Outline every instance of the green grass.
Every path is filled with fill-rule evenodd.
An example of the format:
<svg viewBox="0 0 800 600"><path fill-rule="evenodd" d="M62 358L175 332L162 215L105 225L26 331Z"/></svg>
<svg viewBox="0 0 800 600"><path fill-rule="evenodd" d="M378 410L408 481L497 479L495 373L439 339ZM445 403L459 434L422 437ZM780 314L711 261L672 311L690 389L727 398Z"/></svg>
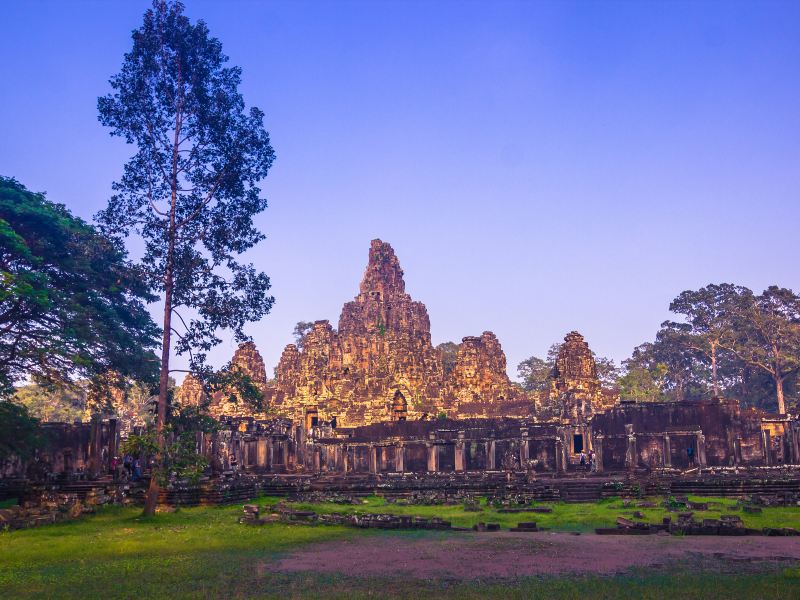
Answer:
<svg viewBox="0 0 800 600"><path fill-rule="evenodd" d="M470 582L361 578L350 575L281 574L270 571L271 560L310 542L367 536L385 536L388 542L395 536L453 535L440 533L364 531L341 527L273 524L262 527L248 527L237 524L242 505L184 509L150 519L139 518L139 509L108 507L83 520L0 534L0 598L103 598L292 597L357 598L365 597L510 598L647 597L652 598L797 597L800 593L799 569L728 573L715 576L687 569L674 574L658 571L633 573L612 577L558 577ZM469 514L460 507L386 505L382 499L373 497L357 507L328 504L295 505L321 511L363 510L443 517L465 527L477 521L498 522L507 526L532 519L549 528L572 531L613 524L614 519L635 509L623 509L621 499L594 504L554 504L552 514L502 514L492 510ZM749 526L800 526L800 508L767 508L762 515L741 515ZM659 509L639 509L654 521L666 513ZM708 511L708 516L730 513L723 508L733 502L722 500L722 511ZM276 498L259 498L257 503L275 502Z"/></svg>
<svg viewBox="0 0 800 600"><path fill-rule="evenodd" d="M9 499L0 501L0 509L5 509L17 504L18 502L19 501L15 498L11 498L13 499Z"/></svg>

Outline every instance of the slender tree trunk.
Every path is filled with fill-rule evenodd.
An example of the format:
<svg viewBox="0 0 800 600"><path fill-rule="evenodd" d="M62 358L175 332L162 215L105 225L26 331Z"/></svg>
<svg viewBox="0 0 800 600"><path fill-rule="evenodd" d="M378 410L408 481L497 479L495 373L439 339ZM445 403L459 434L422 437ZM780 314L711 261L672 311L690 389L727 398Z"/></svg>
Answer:
<svg viewBox="0 0 800 600"><path fill-rule="evenodd" d="M782 415L786 414L785 405L785 401L783 385L783 377L779 375L775 375L774 380L775 378L777 400L778 406L778 413Z"/></svg>
<svg viewBox="0 0 800 600"><path fill-rule="evenodd" d="M174 204L171 219L169 247L165 276L165 299L164 306L162 352L161 362L158 407L156 425L157 437L159 452L156 458L156 465L161 465L165 443L164 431L168 401L169 385L169 364L171 341L171 322L173 287L174 234L173 230L174 218ZM155 514L159 491L159 485L155 473L151 473L151 477L143 512L144 516L151 516Z"/></svg>
<svg viewBox="0 0 800 600"><path fill-rule="evenodd" d="M180 110L177 110L172 160L171 187L171 200L168 231L168 248L165 265L164 284L165 297L164 302L163 331L158 410L156 424L157 439L159 451L156 457L155 467L160 467L163 463L165 444L164 428L166 421L169 387L169 365L171 342L171 319L173 304L174 278L174 258L176 231L176 210L178 187L178 181L177 168L180 133L181 129ZM142 515L149 516L155 515L159 491L159 485L155 473L151 472L151 478Z"/></svg>
<svg viewBox="0 0 800 600"><path fill-rule="evenodd" d="M712 377L712 386L714 398L719 396L718 376L717 369L717 345L712 343L711 348Z"/></svg>

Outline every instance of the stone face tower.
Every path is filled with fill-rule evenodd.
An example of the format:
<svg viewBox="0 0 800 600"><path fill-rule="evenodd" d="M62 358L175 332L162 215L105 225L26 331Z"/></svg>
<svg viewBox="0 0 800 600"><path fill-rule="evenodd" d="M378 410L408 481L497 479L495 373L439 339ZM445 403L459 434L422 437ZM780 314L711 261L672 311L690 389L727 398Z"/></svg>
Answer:
<svg viewBox="0 0 800 600"><path fill-rule="evenodd" d="M300 346L291 343L285 347L276 370L276 382L267 384L263 361L252 344L242 344L233 361L265 388L265 400L274 411L308 427L335 420L337 427L357 426L383 421L434 418L442 413L452 418L467 417L528 416L534 405L523 391L511 383L506 372L506 359L496 335L487 331L479 337L466 337L459 346L457 363L451 374L445 376L440 352L432 346L429 317L425 306L406 293L402 269L391 245L374 239L370 246L367 266L356 297L343 306L336 331L327 320L316 321ZM244 416L246 408L230 402L221 394L215 394L212 411L216 415Z"/></svg>
<svg viewBox="0 0 800 600"><path fill-rule="evenodd" d="M392 247L381 240L373 240L370 246L368 262L356 299L345 304L340 317L338 331L333 329L328 321L317 321L304 340L302 351L290 344L284 351L276 371L277 381L276 407L296 420L312 421L305 416L312 415L319 420L330 421L334 416L338 426L350 426L401 418L416 419L426 415L432 416L442 409L443 370L440 356L431 343L430 322L425 305L415 301L406 293L402 269Z"/></svg>
<svg viewBox="0 0 800 600"><path fill-rule="evenodd" d="M576 422L586 422L594 412L595 406L601 403L602 391L593 354L583 336L575 330L566 335L558 354L551 378L549 394L551 403L555 402L558 409L556 415L565 421Z"/></svg>
<svg viewBox="0 0 800 600"><path fill-rule="evenodd" d="M264 362L254 343L246 342L239 346L232 359L232 368L240 371L247 375L255 386L263 392L266 391L267 380ZM214 417L227 416L266 416L265 414L259 415L254 412L251 406L242 401L236 400L236 394L225 390L214 393L209 406L209 411Z"/></svg>
<svg viewBox="0 0 800 600"><path fill-rule="evenodd" d="M423 303L413 300L405 290L404 274L392 246L378 239L371 241L367 266L356 297L343 306L337 331L326 321L318 321L303 341L302 351L290 344L285 348L277 369L277 389L272 397L275 408L296 420L310 423L335 419L338 426L354 426L389 420L432 418L443 412L449 416L494 416L505 413L510 400L520 402L519 393L511 384L505 371L505 356L494 334L486 332L479 338L465 338L459 349L458 364L451 375L445 378L440 352L432 346L429 315ZM517 409L527 414L529 408L527 400Z"/></svg>
<svg viewBox="0 0 800 600"><path fill-rule="evenodd" d="M461 417L521 416L527 416L532 408L529 400L522 391L512 385L506 371L506 357L496 336L491 331L486 331L479 337L470 336L464 338L459 346L456 364L447 384L447 397L450 403L449 413Z"/></svg>

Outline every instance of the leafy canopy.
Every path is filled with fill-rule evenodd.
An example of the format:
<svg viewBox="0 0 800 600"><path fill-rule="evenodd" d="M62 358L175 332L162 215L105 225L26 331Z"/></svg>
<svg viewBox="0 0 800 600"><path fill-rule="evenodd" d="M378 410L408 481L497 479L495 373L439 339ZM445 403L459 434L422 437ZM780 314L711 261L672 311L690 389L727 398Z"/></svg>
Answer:
<svg viewBox="0 0 800 600"><path fill-rule="evenodd" d="M173 310L189 307L195 318L187 319L177 313L185 329L177 343L177 353L190 352L194 370L201 370L205 351L220 341L215 332L219 328L230 328L239 342L247 339L242 326L267 314L274 300L268 294L269 278L249 264L238 263L235 257L265 238L254 226L252 218L267 207L256 182L264 178L275 157L263 120L263 113L254 107L247 110L238 89L242 70L228 65L219 40L211 36L203 20L192 24L184 14L182 3L157 1L145 14L143 25L132 33L133 48L125 55L121 71L109 80L114 92L98 99L99 121L137 150L125 166L122 178L114 184L115 194L97 219L108 234L123 237L135 232L145 240L145 251L141 266L150 287L166 294Z"/></svg>
<svg viewBox="0 0 800 600"><path fill-rule="evenodd" d="M0 344L0 397L12 394L14 382L28 376L45 381L71 382L78 377L90 378L110 370L143 378L151 377L157 365L151 350L157 343L158 331L143 304L151 297L137 270L127 263L125 251L61 205L49 201L41 194L32 193L14 179L0 177Z"/></svg>

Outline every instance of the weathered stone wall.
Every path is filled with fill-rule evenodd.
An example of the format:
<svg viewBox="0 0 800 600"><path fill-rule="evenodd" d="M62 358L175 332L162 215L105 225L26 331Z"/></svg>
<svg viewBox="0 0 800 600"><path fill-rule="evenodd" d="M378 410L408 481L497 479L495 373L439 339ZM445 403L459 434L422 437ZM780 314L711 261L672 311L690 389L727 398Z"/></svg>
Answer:
<svg viewBox="0 0 800 600"><path fill-rule="evenodd" d="M66 474L102 475L109 472L111 460L118 450L120 436L119 421L112 419L104 421L96 419L88 423L44 423L41 428L42 444L30 459L24 460L12 455L0 464L0 478L26 478L33 481L45 481L55 476Z"/></svg>

